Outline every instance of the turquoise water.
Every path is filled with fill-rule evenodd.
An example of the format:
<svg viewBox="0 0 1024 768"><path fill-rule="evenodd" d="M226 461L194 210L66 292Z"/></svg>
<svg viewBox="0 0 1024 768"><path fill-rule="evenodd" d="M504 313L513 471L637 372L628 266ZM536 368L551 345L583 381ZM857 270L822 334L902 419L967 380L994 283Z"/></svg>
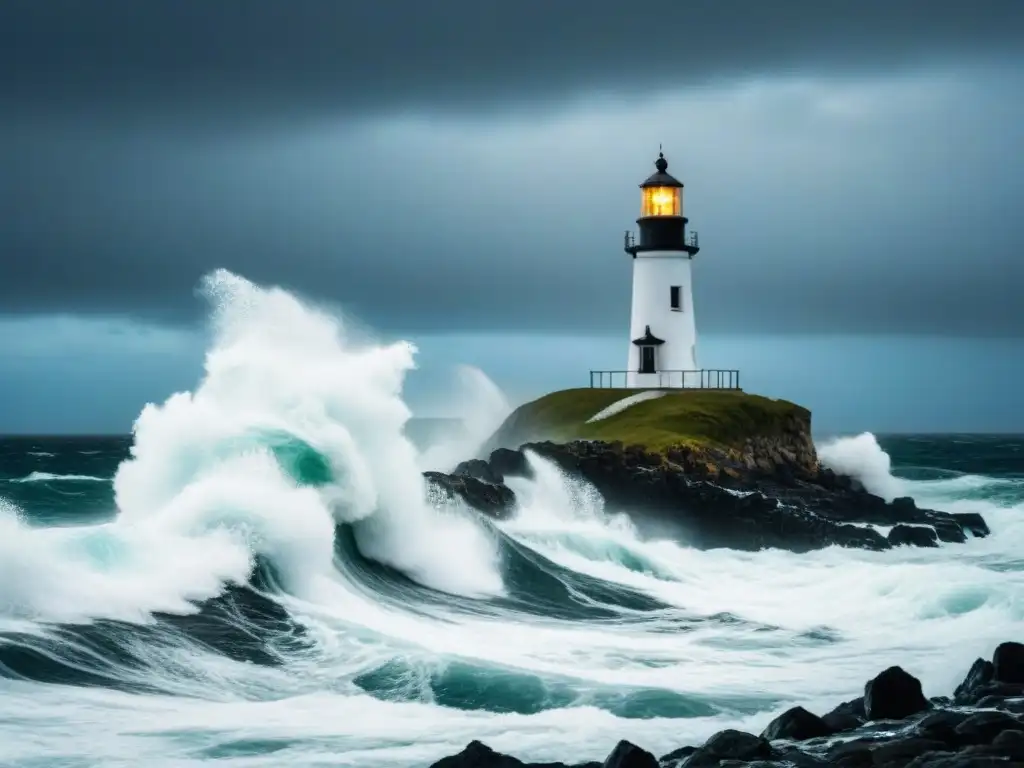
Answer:
<svg viewBox="0 0 1024 768"><path fill-rule="evenodd" d="M318 592L295 595L282 586L272 559L259 558L258 590L226 583L186 609L125 611L125 593L108 595L117 610L105 611L99 591L113 580L153 577L153 590L167 590L167 582L138 562L132 538L110 535L116 512L114 476L132 447L130 437L0 438L0 499L21 521L21 560L4 558L4 590L21 579L94 577L87 615L63 615L51 599L12 599L0 645L3 765L129 765L139 751L151 765L315 765L330 755L361 765L424 765L478 737L500 742L503 733L523 732L531 738L510 739L510 751L540 759L599 757L618 736L667 750L728 724L759 724L792 702L838 701L855 693L858 682L889 661L921 660L917 671L937 694L947 691L971 659L1022 625L1018 513L1024 501L1024 439L1013 436L880 436L865 463L891 461L887 476L926 505L986 512L994 537L937 552L697 553L677 543L639 541L625 522L603 519L599 502L547 467L524 516L497 535L503 594L481 598L438 592L363 554L349 529L338 529L334 549L335 572ZM339 481L329 456L285 433L265 431L251 437L297 486L317 489ZM57 549L68 561L39 564L26 546L52 557L53 545L41 537L71 531ZM30 727L64 743L17 739L14 734ZM826 603L838 597L851 603L844 611ZM244 510L220 520L246 521Z"/></svg>

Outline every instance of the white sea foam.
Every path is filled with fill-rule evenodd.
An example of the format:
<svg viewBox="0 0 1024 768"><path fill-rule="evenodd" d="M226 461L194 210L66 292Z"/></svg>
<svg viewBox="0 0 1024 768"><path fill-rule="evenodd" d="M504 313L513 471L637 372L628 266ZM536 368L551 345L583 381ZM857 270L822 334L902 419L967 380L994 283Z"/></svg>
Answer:
<svg viewBox="0 0 1024 768"><path fill-rule="evenodd" d="M422 469L429 470L449 471L458 463L474 455L511 412L511 407L503 391L477 367L463 365L456 369L456 387L452 399L455 409L455 418L460 419L461 429L453 436L443 436L425 449L419 460Z"/></svg>
<svg viewBox="0 0 1024 768"><path fill-rule="evenodd" d="M194 611L189 601L213 597L228 583L245 581L257 553L272 559L290 588L300 592L318 578L332 578L334 522L352 522L361 551L435 589L470 595L498 594L503 590L493 541L474 519L455 508L435 508L428 503L415 449L401 432L410 413L399 396L403 377L414 364L411 344L353 346L340 319L305 305L283 290L259 288L223 270L210 276L203 286L213 305L214 341L206 359L204 377L193 392L174 393L163 405L148 404L135 423L132 457L120 467L113 481L119 515L110 523L93 527L31 529L9 514L0 518L0 619L33 617L57 622L116 617L137 621L150 611ZM326 457L335 480L319 487L300 486L284 471L271 450L280 441L302 441ZM24 482L102 478L32 473Z"/></svg>
<svg viewBox="0 0 1024 768"><path fill-rule="evenodd" d="M109 478L77 474L58 474L35 471L24 477L10 480L7 482L18 483L55 482L109 482Z"/></svg>
<svg viewBox="0 0 1024 768"><path fill-rule="evenodd" d="M424 766L476 739L530 761L600 760L623 737L660 754L729 726L759 731L776 712L798 703L818 712L858 693L867 678L895 662L922 678L927 695L948 694L974 659L1018 633L1024 619L1024 509L973 498L979 480L906 481L891 476L887 457L870 434L822 446L823 460L887 497L910 494L929 507L982 511L996 532L991 537L938 548L867 552L835 548L812 553L699 551L671 542L643 540L626 518L607 515L598 493L533 455L534 480L509 479L520 498L520 514L497 528L531 558L538 578L560 585L575 610L603 609L594 622L543 608L546 595L501 579L493 535L458 508L425 505L419 470L444 452L419 457L401 434L408 414L399 389L414 357L409 344L354 346L339 320L275 289L264 290L222 271L206 282L215 304L214 342L199 386L145 409L136 424L134 453L115 478L119 516L108 524L81 528L30 528L12 505L0 503L0 613L6 627L106 617L145 622L152 610L187 611L190 604L247 577L255 553L272 560L290 592L278 599L306 628L313 647L286 655L279 669L241 663L175 641L132 647L144 664L110 672L168 693L160 695L0 680L0 764L178 767L230 762L240 766ZM442 706L434 686L463 665L476 671L481 708L505 687L518 697L570 688L578 705L524 714ZM332 549L334 522L351 521L362 551L421 582L463 596L429 600L397 582L387 594ZM672 696L702 707L718 702L723 711L684 718L626 718L592 705L597 693L620 703L630 696ZM328 459L334 480L317 484L298 483L273 450L285 439L304 443ZM356 680L397 664L398 701L370 697ZM478 376L480 424L498 418L502 402ZM623 597L618 603L586 591L594 583ZM640 598L663 606L637 608Z"/></svg>

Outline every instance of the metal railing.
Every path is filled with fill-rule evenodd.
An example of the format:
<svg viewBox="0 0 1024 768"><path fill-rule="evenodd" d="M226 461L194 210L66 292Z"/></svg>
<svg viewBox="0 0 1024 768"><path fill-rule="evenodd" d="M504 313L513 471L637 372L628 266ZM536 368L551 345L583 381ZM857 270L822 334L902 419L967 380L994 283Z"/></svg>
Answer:
<svg viewBox="0 0 1024 768"><path fill-rule="evenodd" d="M702 369L693 370L660 371L653 373L642 373L638 371L590 371L590 388L663 389L706 389L739 390L739 370L725 369ZM631 376L635 377L632 385L628 384Z"/></svg>
<svg viewBox="0 0 1024 768"><path fill-rule="evenodd" d="M683 240L685 246L692 248L699 249L699 239L697 231L691 230L685 233ZM624 250L628 251L637 247L637 240L636 235L633 231L626 230L624 234Z"/></svg>

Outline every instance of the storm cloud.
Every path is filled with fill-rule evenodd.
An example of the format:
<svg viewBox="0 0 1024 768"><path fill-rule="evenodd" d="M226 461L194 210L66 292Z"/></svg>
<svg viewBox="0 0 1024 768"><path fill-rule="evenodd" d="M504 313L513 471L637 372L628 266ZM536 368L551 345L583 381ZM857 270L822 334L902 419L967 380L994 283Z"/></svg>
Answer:
<svg viewBox="0 0 1024 768"><path fill-rule="evenodd" d="M0 90L17 106L129 109L140 105L170 114L185 106L287 114L444 107L458 104L475 111L485 102L507 104L510 99L564 98L588 90L620 90L641 94L737 76L773 73L880 74L905 66L942 64L963 59L993 60L1018 53L1024 34L1024 7L1014 0L912 2L885 0L780 0L768 3L757 0L650 0L640 5L619 0L553 3L548 0L474 0L341 2L333 0L150 0L142 4L133 0L7 0L0 8Z"/></svg>
<svg viewBox="0 0 1024 768"><path fill-rule="evenodd" d="M1024 3L808 2L443 2L72 2L7 0L0 7L0 309L13 314L90 313L187 323L201 309L191 293L202 274L219 265L347 307L378 327L406 331L614 332L628 310L629 264L620 240L637 213L637 189L661 143L687 188L687 213L702 239L694 287L703 330L746 333L899 333L981 336L1023 336L1024 232L1016 209L1023 194Z"/></svg>

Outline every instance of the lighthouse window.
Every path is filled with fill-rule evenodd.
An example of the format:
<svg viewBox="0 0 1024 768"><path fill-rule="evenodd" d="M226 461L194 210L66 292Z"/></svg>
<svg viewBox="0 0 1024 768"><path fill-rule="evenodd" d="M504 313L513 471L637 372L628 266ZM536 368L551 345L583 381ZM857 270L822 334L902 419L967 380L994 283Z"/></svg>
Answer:
<svg viewBox="0 0 1024 768"><path fill-rule="evenodd" d="M670 306L673 311L682 311L683 307L682 308L681 286L670 286Z"/></svg>

